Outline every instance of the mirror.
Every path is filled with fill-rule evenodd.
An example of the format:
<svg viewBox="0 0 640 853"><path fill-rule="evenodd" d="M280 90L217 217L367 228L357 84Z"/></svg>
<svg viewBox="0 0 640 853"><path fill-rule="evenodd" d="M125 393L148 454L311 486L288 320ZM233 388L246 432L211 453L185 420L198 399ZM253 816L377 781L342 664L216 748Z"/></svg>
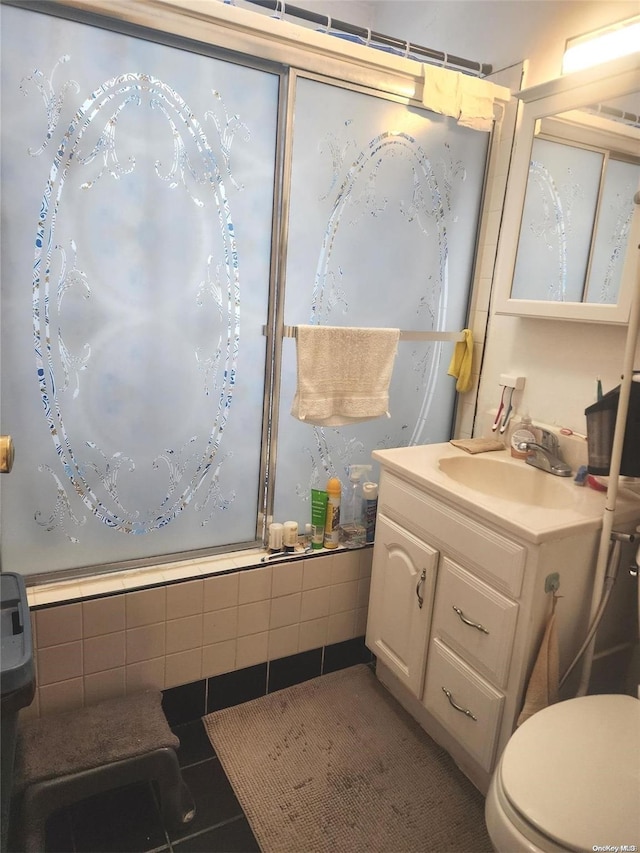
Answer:
<svg viewBox="0 0 640 853"><path fill-rule="evenodd" d="M638 253L626 248L640 242L640 206L633 201L640 186L640 55L634 56L564 77L519 93L521 104L502 227L496 272L496 309L499 313L596 322L627 323L632 289L637 271Z"/></svg>

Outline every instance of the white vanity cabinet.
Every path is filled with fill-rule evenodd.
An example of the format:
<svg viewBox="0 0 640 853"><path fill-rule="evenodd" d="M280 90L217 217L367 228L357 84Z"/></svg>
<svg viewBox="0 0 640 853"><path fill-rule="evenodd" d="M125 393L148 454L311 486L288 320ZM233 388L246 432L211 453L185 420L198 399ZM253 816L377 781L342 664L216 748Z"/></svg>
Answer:
<svg viewBox="0 0 640 853"><path fill-rule="evenodd" d="M424 686L425 664L433 604L438 551L381 514L377 519L375 556L372 566L372 579L366 642L379 660L383 660L398 679L414 696L420 698Z"/></svg>
<svg viewBox="0 0 640 853"><path fill-rule="evenodd" d="M560 579L558 614L561 671L569 664L583 640L588 618L600 523L595 510L586 522L561 527L558 508L553 510L554 525L542 534L523 535L507 517L503 526L496 512L488 514L468 499L457 500L454 490L446 493L428 480L417 478L411 450L427 452L419 447L373 453L382 464L366 640L367 646L377 657L377 677L435 740L444 747L479 789L486 792L495 763L516 725L526 688L550 611L551 594L544 589L547 578L557 572ZM600 508L599 499L586 496L589 506ZM527 518L525 506L511 513ZM385 464L388 457L408 465Z"/></svg>

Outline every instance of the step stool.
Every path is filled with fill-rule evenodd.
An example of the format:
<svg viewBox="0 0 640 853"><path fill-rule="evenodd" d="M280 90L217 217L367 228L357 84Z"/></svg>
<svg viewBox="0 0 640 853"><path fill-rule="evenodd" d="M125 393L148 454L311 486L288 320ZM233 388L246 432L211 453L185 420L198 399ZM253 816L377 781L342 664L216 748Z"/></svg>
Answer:
<svg viewBox="0 0 640 853"><path fill-rule="evenodd" d="M20 722L16 747L14 789L16 809L16 841L26 853L41 853L45 848L45 825L50 813L100 792L143 780L156 781L159 785L163 818L171 828L177 828L193 819L195 808L190 792L183 780L176 753L180 740L171 732L162 709L160 691L149 691L103 702L99 704L49 717Z"/></svg>

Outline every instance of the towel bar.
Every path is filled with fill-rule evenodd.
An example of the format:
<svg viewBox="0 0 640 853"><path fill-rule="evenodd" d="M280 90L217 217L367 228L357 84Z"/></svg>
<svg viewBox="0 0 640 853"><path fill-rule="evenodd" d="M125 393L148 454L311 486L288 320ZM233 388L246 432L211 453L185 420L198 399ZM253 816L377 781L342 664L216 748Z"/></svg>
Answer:
<svg viewBox="0 0 640 853"><path fill-rule="evenodd" d="M400 330L399 340L404 341L452 341L456 342L464 340L464 332L432 331L420 331ZM297 338L297 326L293 325L284 325L282 335L284 337L293 338ZM267 334L266 326L263 326L263 335Z"/></svg>

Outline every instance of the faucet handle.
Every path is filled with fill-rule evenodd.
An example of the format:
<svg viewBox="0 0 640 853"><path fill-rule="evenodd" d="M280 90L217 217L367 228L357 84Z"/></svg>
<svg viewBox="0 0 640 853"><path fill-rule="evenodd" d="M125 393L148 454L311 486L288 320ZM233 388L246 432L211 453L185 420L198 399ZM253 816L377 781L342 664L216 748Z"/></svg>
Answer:
<svg viewBox="0 0 640 853"><path fill-rule="evenodd" d="M541 428L540 431L541 435L540 444L554 455L559 458L559 440L555 434L547 430Z"/></svg>

